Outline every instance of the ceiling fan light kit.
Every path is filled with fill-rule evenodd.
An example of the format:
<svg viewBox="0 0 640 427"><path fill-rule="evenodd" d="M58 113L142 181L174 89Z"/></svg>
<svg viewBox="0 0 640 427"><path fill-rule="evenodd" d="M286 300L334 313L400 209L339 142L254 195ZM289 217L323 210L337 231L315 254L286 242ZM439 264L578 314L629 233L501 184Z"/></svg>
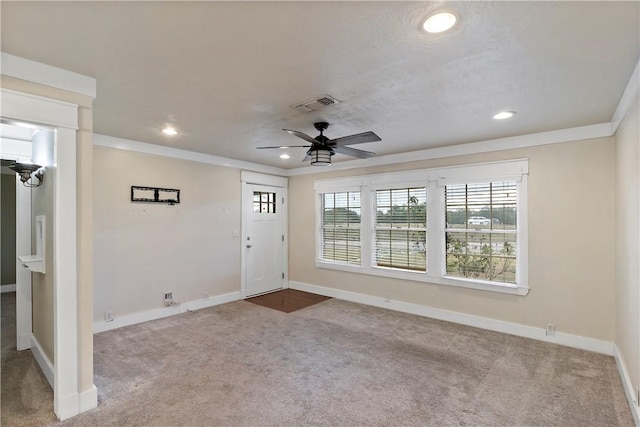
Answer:
<svg viewBox="0 0 640 427"><path fill-rule="evenodd" d="M316 166L331 166L331 156L334 154L332 150L328 149L319 148L314 150L309 150L308 154L311 158L311 165Z"/></svg>

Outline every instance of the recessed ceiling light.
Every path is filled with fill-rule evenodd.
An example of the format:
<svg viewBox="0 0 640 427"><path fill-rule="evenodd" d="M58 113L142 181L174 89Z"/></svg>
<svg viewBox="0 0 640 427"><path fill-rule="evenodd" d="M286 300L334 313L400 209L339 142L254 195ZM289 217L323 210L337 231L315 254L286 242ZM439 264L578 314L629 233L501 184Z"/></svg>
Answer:
<svg viewBox="0 0 640 427"><path fill-rule="evenodd" d="M453 27L457 21L457 17L453 13L447 12L435 13L437 14L432 15L426 19L423 25L424 30L430 33L438 33L443 32Z"/></svg>
<svg viewBox="0 0 640 427"><path fill-rule="evenodd" d="M174 127L170 126L167 127L162 130L162 131L164 134L172 136L178 134L178 132Z"/></svg>
<svg viewBox="0 0 640 427"><path fill-rule="evenodd" d="M507 119L513 117L515 114L515 112L511 111L503 111L498 113L493 116L493 119L500 120Z"/></svg>
<svg viewBox="0 0 640 427"><path fill-rule="evenodd" d="M282 159L289 159L290 157L291 156L285 153L283 154L281 154L280 157Z"/></svg>

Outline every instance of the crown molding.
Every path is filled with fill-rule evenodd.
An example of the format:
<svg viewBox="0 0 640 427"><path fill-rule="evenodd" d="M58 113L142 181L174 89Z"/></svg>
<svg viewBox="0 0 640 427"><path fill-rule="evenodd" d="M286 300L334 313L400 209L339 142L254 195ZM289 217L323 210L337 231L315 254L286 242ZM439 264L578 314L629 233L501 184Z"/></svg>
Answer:
<svg viewBox="0 0 640 427"><path fill-rule="evenodd" d="M96 79L83 75L59 68L20 57L3 52L0 52L0 73L7 76L36 83L55 88L84 95L95 99L97 90Z"/></svg>
<svg viewBox="0 0 640 427"><path fill-rule="evenodd" d="M623 94L611 120L612 128L612 133L615 134L631 105L633 100L637 96L640 89L640 60L639 60L630 78Z"/></svg>
<svg viewBox="0 0 640 427"><path fill-rule="evenodd" d="M285 169L179 149L153 144L96 134L93 135L94 145L163 156L240 169L286 177L321 173L331 171L352 169L450 157L545 145L612 136L612 123L602 123L593 125L483 141L375 157L367 159L350 160L332 164L329 168L322 169L312 166L290 169Z"/></svg>
<svg viewBox="0 0 640 427"><path fill-rule="evenodd" d="M520 148L559 143L610 136L613 134L610 122L599 124L517 136L428 149L410 152L373 157L374 158L343 161L338 163L334 163L328 168L321 170L317 167L309 166L287 170L289 176L315 174L328 171L343 170L365 167L377 166L426 160L465 155L499 151Z"/></svg>
<svg viewBox="0 0 640 427"><path fill-rule="evenodd" d="M154 144L147 143L97 134L93 134L93 145L136 152L192 161L214 165L264 173L272 175L287 176L287 170L255 163L206 154Z"/></svg>

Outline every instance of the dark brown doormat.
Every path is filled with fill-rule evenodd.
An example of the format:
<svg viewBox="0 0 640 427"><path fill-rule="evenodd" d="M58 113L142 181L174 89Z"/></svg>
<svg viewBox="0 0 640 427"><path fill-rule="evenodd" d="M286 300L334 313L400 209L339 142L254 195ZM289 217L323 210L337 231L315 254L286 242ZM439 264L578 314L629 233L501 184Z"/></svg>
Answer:
<svg viewBox="0 0 640 427"><path fill-rule="evenodd" d="M281 311L286 313L290 313L295 311L318 303L331 298L329 297L319 295L291 289L282 290L259 296L246 299L247 301L266 307Z"/></svg>

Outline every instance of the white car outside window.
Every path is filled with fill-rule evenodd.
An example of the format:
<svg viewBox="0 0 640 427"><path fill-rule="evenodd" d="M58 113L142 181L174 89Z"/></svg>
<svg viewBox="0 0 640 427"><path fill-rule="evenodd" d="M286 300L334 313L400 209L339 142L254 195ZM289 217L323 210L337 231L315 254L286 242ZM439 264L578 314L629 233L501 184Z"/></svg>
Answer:
<svg viewBox="0 0 640 427"><path fill-rule="evenodd" d="M489 225L491 222L488 218L480 216L471 216L473 217L469 217L468 222L469 225Z"/></svg>

